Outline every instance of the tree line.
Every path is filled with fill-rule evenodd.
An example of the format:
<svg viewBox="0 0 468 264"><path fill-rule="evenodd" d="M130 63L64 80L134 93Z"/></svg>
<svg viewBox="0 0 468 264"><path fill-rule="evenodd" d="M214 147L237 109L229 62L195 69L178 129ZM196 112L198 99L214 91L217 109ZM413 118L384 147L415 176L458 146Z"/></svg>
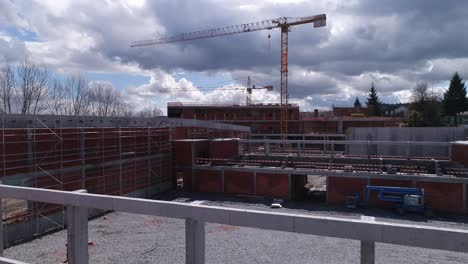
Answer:
<svg viewBox="0 0 468 264"><path fill-rule="evenodd" d="M408 122L408 126L430 126L453 125L457 126L460 122L459 118L459 114L468 110L468 100L465 82L456 71L450 80L450 84L441 97L435 90L429 88L426 82L417 83L412 90L409 106ZM373 83L372 84L366 102L368 116L381 116L385 113ZM362 106L357 97L353 106Z"/></svg>
<svg viewBox="0 0 468 264"><path fill-rule="evenodd" d="M162 111L154 105L137 111L135 105L125 102L120 91L114 88L110 83L95 81L90 81L80 74L71 74L61 78L54 77L51 72L46 66L32 63L28 59L24 59L19 65L7 64L0 67L0 112L6 114L40 114L86 116L119 117L153 117L162 115Z"/></svg>

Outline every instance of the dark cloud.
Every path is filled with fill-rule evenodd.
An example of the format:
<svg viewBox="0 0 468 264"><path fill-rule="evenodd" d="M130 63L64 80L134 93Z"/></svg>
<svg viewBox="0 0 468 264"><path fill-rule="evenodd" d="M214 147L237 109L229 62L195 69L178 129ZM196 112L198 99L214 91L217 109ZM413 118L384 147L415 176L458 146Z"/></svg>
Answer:
<svg viewBox="0 0 468 264"><path fill-rule="evenodd" d="M314 104L330 103L322 100L336 95L345 97L344 101L366 94L371 82L375 82L380 92L392 100L394 92L410 89L416 82L425 80L434 83L442 83L450 78L451 73L459 71L462 76L468 76L468 35L462 32L468 27L468 1L438 1L434 0L392 1L388 0L334 1L308 1L288 3L272 3L237 0L228 2L204 0L200 1L163 0L159 1L147 1L147 6L137 10L122 8L118 3L99 1L88 3L74 1L72 7L57 13L42 11L38 4L31 4L33 10L29 10L23 2L19 8L9 1L0 1L0 24L28 27L37 34L40 39L60 42L49 54L57 53L61 60L56 67L65 67L96 70L112 67L137 64L141 69L148 70L161 69L169 73L179 69L204 72L230 72L234 77L248 75L279 88L280 34L278 29L200 40L136 48L129 48L131 41L258 21L284 16L291 17L308 16L323 13L327 14L327 27L314 29L312 25L295 26L289 34L289 84L291 97L302 99L311 96ZM21 43L8 44L0 38L0 51L11 59L28 51L24 48L13 51L10 47L21 47ZM88 39L92 40L88 48L75 50L73 44ZM83 35L69 36L69 32L77 32Z"/></svg>

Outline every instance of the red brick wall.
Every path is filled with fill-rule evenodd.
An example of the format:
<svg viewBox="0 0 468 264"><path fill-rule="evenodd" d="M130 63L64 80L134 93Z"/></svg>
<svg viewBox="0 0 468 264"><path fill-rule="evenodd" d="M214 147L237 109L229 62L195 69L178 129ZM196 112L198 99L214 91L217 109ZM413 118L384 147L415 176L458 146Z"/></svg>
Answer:
<svg viewBox="0 0 468 264"><path fill-rule="evenodd" d="M338 204L343 205L345 204L346 196L353 195L359 193L361 200L364 193L364 189L367 184L367 179L335 177L328 177L327 192L327 202L330 204Z"/></svg>
<svg viewBox="0 0 468 264"><path fill-rule="evenodd" d="M253 173L249 172L244 172L224 171L224 181L225 185L224 188L226 193L235 195L239 194L246 195L254 195L254 180Z"/></svg>
<svg viewBox="0 0 468 264"><path fill-rule="evenodd" d="M426 202L435 210L450 212L455 213L463 213L462 196L462 184L447 183L429 182L416 182L417 187L424 189Z"/></svg>
<svg viewBox="0 0 468 264"><path fill-rule="evenodd" d="M464 144L459 143L456 143L452 144L452 151L451 156L453 161L457 162L464 165L466 167L468 167L468 143Z"/></svg>
<svg viewBox="0 0 468 264"><path fill-rule="evenodd" d="M187 141L176 141L175 144L176 162L178 166L188 166L192 165L192 145L195 149L195 159L200 158L205 158L209 157L209 149L210 143L208 140L196 141Z"/></svg>
<svg viewBox="0 0 468 264"><path fill-rule="evenodd" d="M238 156L238 150L239 152L238 145L239 147L238 140L231 140L227 139L229 140L213 140L209 142L209 146L210 150L209 150L211 159L212 158L234 158Z"/></svg>
<svg viewBox="0 0 468 264"><path fill-rule="evenodd" d="M222 192L222 184L221 175L220 171L202 170L199 170L195 171L195 181L196 185L195 190L197 192L218 193Z"/></svg>
<svg viewBox="0 0 468 264"><path fill-rule="evenodd" d="M289 186L288 175L281 174L256 173L256 195L264 197L282 198L287 199L289 192Z"/></svg>
<svg viewBox="0 0 468 264"><path fill-rule="evenodd" d="M289 186L288 175L282 174L258 173L256 175L256 194L254 191L254 179L253 172L239 172L226 170L224 173L224 189L225 193L233 195L252 195L265 197L289 199ZM194 191L205 192L221 192L222 188L222 183L220 171L214 171L199 169L195 172L197 185ZM185 177L184 179L184 187L185 185ZM188 171L183 173L189 173Z"/></svg>

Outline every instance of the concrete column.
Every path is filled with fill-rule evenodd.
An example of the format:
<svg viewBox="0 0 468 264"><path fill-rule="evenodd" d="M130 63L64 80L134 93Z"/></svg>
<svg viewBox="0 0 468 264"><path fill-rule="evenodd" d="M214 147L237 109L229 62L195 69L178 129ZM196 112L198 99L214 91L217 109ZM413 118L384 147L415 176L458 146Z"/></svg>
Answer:
<svg viewBox="0 0 468 264"><path fill-rule="evenodd" d="M360 263L363 264L374 264L375 262L375 242L373 241L361 241L361 259Z"/></svg>
<svg viewBox="0 0 468 264"><path fill-rule="evenodd" d="M253 192L255 196L257 194L256 181L256 172L253 172Z"/></svg>
<svg viewBox="0 0 468 264"><path fill-rule="evenodd" d="M407 141L406 148L406 156L407 160L410 160L411 150L411 148L410 141Z"/></svg>
<svg viewBox="0 0 468 264"><path fill-rule="evenodd" d="M333 141L331 144L331 158L332 162L334 162L335 150L335 146Z"/></svg>
<svg viewBox="0 0 468 264"><path fill-rule="evenodd" d="M270 152L270 144L267 142L266 141L264 146L265 154L267 156L269 156Z"/></svg>
<svg viewBox="0 0 468 264"><path fill-rule="evenodd" d="M86 173L85 166L86 168L85 153L85 143L84 132L84 128L80 128L80 154L81 166L80 170L81 174L81 188L84 189L86 188Z"/></svg>
<svg viewBox="0 0 468 264"><path fill-rule="evenodd" d="M225 191L225 183L224 170L221 170L221 192L224 193Z"/></svg>
<svg viewBox="0 0 468 264"><path fill-rule="evenodd" d="M195 167L194 169L195 163L195 152L196 154L195 146L196 146L194 142L192 142L191 145L191 161L192 179L192 192L195 192L196 190L195 186L196 182L195 177Z"/></svg>
<svg viewBox="0 0 468 264"><path fill-rule="evenodd" d="M151 138L151 128L147 128L147 153L148 157L147 162L147 187L149 187L151 182L151 171L152 159L150 158L151 156L151 147L152 143ZM151 193L152 192L148 189L150 188L145 188L148 190L147 195L147 197L150 197Z"/></svg>
<svg viewBox="0 0 468 264"><path fill-rule="evenodd" d="M339 120L338 121L338 129L337 133L342 134L343 134L343 120L341 119Z"/></svg>
<svg viewBox="0 0 468 264"><path fill-rule="evenodd" d="M452 149L453 143L451 142L448 148L448 157L449 161L452 161Z"/></svg>
<svg viewBox="0 0 468 264"><path fill-rule="evenodd" d="M205 223L197 220L189 219L185 219L185 228L186 250L186 264L205 264Z"/></svg>
<svg viewBox="0 0 468 264"><path fill-rule="evenodd" d="M88 242L88 209L83 207L67 206L66 212L67 222L67 257L68 263L73 264L83 264L89 263ZM75 192L80 192L84 193L88 191L84 190L79 190Z"/></svg>
<svg viewBox="0 0 468 264"><path fill-rule="evenodd" d="M122 139L121 141L122 133L120 126L119 128L118 135L118 139L119 157L119 194L122 195L123 193L123 177L122 172L123 168L122 161Z"/></svg>
<svg viewBox="0 0 468 264"><path fill-rule="evenodd" d="M370 145L370 141L368 139L367 144L367 154L369 160L371 157Z"/></svg>
<svg viewBox="0 0 468 264"><path fill-rule="evenodd" d="M463 213L467 213L467 192L466 194L467 189L467 185L468 184L464 183L462 185L462 207L463 207L462 209Z"/></svg>

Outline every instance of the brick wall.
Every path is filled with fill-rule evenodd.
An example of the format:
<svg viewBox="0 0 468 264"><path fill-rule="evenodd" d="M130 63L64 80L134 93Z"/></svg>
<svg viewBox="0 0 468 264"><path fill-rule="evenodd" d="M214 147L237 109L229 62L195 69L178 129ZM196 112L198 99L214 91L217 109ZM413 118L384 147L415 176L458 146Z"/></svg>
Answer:
<svg viewBox="0 0 468 264"><path fill-rule="evenodd" d="M462 192L463 184L459 183L450 183L402 180L380 179L371 179L369 183L367 179L338 177L329 177L327 188L327 201L329 204L344 205L346 196L358 193L360 194L360 198L362 199L364 195L364 189L366 185L401 187L414 187L424 189L426 202L436 211L441 211L455 213L465 213L463 206L463 197ZM378 201L376 192L371 192L371 196L369 202L369 206L385 207L389 208L394 206L392 203Z"/></svg>
<svg viewBox="0 0 468 264"><path fill-rule="evenodd" d="M461 164L465 166L466 167L468 167L468 141L464 141L466 142L456 142L452 144L452 151L451 156L452 160Z"/></svg>

